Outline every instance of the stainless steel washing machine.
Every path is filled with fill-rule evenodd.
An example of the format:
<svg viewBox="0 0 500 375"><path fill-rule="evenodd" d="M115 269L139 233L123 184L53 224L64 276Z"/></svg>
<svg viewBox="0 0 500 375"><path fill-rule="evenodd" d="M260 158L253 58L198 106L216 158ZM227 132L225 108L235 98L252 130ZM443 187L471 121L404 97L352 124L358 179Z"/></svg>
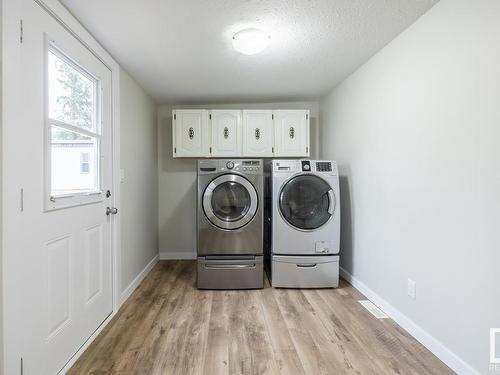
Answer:
<svg viewBox="0 0 500 375"><path fill-rule="evenodd" d="M209 159L198 161L197 260L197 287L201 289L243 289L262 288L264 283L263 262L263 225L264 185L263 161L258 159Z"/></svg>

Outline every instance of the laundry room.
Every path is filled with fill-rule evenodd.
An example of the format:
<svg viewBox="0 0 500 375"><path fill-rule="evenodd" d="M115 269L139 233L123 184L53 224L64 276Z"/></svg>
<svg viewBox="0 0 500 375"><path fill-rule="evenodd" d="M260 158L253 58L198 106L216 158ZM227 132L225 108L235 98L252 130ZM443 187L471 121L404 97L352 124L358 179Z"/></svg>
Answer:
<svg viewBox="0 0 500 375"><path fill-rule="evenodd" d="M500 206L500 0L151 0L0 0L1 85L0 126L0 375L112 374L205 375L455 374L472 375L500 373L500 237L498 229Z"/></svg>
<svg viewBox="0 0 500 375"><path fill-rule="evenodd" d="M319 103L316 101L306 102L256 103L183 105L179 106L165 105L159 107L158 114L158 145L159 213L159 252L161 257L167 258L189 258L194 259L196 254L196 227L192 225L196 218L196 198L197 190L196 181L197 171L196 158L190 158L174 157L173 153L172 126L173 122L172 113L173 109L230 109L263 110L270 111L280 109L308 110L310 114L310 154L313 159L319 158ZM173 192L177 192L174 196Z"/></svg>

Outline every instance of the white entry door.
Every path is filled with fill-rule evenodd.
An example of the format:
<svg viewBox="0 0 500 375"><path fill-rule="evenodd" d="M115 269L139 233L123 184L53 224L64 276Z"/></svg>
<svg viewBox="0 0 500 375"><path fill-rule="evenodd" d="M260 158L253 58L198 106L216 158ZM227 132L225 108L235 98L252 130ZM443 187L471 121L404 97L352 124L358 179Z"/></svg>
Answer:
<svg viewBox="0 0 500 375"><path fill-rule="evenodd" d="M19 265L14 278L17 296L15 309L19 335L15 344L21 358L24 374L57 374L112 311L112 246L111 239L113 214L106 214L108 206L112 207L112 166L111 71L68 31L33 0L21 0L22 4L23 34L21 46L19 82L23 98L17 131L21 196L21 204L14 262Z"/></svg>

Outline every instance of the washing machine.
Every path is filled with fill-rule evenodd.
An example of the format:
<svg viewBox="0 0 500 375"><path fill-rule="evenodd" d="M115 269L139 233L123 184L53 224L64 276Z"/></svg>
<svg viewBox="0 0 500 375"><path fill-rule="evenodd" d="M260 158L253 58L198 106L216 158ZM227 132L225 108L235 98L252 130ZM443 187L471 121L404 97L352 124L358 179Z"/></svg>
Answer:
<svg viewBox="0 0 500 375"><path fill-rule="evenodd" d="M340 206L339 178L336 162L331 160L274 160L266 164L266 173L268 177L270 194L270 206L266 211L266 221L270 223L269 260L270 279L273 287L296 288L314 288L337 287L339 282Z"/></svg>
<svg viewBox="0 0 500 375"><path fill-rule="evenodd" d="M263 259L263 224L264 182L263 161L258 159L207 159L198 161L197 244L197 287L201 289L244 289L263 288L264 282Z"/></svg>

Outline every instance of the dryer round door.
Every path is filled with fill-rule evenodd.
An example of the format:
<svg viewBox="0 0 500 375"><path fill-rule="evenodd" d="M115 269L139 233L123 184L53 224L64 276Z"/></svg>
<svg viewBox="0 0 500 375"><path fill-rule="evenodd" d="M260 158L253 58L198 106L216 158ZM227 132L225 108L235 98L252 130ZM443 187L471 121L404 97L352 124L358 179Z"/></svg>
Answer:
<svg viewBox="0 0 500 375"><path fill-rule="evenodd" d="M315 175L309 174L302 174L292 178L285 183L281 190L279 198L279 207L281 215L286 222L293 227L300 230L309 231L320 228L328 222L334 213L336 204L335 194L330 185L323 179Z"/></svg>
<svg viewBox="0 0 500 375"><path fill-rule="evenodd" d="M204 211L207 218L215 225L223 229L234 230L242 227L250 222L257 212L259 202L256 190L252 184L245 178L239 175L231 174L226 174L216 178L209 184L205 190L202 201Z"/></svg>

